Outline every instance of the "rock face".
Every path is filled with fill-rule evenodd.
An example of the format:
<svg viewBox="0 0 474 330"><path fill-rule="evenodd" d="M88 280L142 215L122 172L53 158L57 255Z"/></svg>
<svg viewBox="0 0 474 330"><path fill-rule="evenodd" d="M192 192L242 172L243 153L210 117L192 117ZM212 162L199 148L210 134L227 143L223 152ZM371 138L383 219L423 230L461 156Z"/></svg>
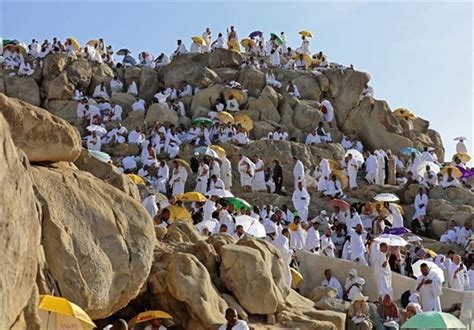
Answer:
<svg viewBox="0 0 474 330"><path fill-rule="evenodd" d="M76 129L60 118L53 116L48 112L25 102L12 99L0 94L0 108L12 131L15 144L24 151L31 162L46 162L69 161L75 161L81 152L81 141L80 136Z"/></svg>
<svg viewBox="0 0 474 330"><path fill-rule="evenodd" d="M160 121L169 125L169 124L178 125L179 120L178 115L175 111L171 110L168 106L156 103L151 105L148 109L145 117L145 121L148 126L150 126L156 121Z"/></svg>
<svg viewBox="0 0 474 330"><path fill-rule="evenodd" d="M36 82L33 78L21 77L4 77L5 89L5 94L11 97L17 98L36 106L38 106L41 104L40 93L39 88Z"/></svg>
<svg viewBox="0 0 474 330"><path fill-rule="evenodd" d="M46 288L40 288L40 292L49 292L53 289L82 307L94 319L106 317L123 307L138 294L149 272L155 239L152 221L144 208L137 202L115 188L86 173L70 169L58 169L39 167L33 167L32 172L34 183L43 214L42 240L47 266L42 272L49 275L53 280Z"/></svg>
<svg viewBox="0 0 474 330"><path fill-rule="evenodd" d="M2 187L2 200L0 204L0 242L1 249L0 262L1 266L0 277L1 296L0 303L0 328L9 329L28 303L35 287L40 237L40 227L39 216L30 176L27 171L29 165L23 154L17 150L13 143L8 124L0 113L0 144L2 151L0 155L0 183Z"/></svg>

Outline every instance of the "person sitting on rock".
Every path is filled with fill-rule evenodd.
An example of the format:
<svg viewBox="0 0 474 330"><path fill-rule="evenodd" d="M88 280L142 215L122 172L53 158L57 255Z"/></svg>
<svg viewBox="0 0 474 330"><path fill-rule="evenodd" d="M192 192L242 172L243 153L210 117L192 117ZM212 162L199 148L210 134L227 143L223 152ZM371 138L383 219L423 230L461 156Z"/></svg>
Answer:
<svg viewBox="0 0 474 330"><path fill-rule="evenodd" d="M250 142L247 131L244 128L240 127L235 135L232 137L232 141L238 145L244 146L242 145L248 145Z"/></svg>
<svg viewBox="0 0 474 330"><path fill-rule="evenodd" d="M325 189L324 194L324 195L329 197L332 198L336 198L342 195L342 186L336 175L332 175L330 180L327 181L326 191Z"/></svg>
<svg viewBox="0 0 474 330"><path fill-rule="evenodd" d="M325 279L321 282L321 286L335 289L337 292L336 298L341 299L343 298L343 289L340 283L336 278L332 276L332 273L330 269L325 269L324 274Z"/></svg>
<svg viewBox="0 0 474 330"><path fill-rule="evenodd" d="M180 146L182 143L177 134L176 129L174 125L170 125L170 128L166 136L165 151L171 159L173 159L179 154L180 150Z"/></svg>
<svg viewBox="0 0 474 330"><path fill-rule="evenodd" d="M460 183L458 179L453 176L452 172L452 168L448 168L446 173L440 183L440 184L442 187L444 189L452 187L459 187L460 185Z"/></svg>
<svg viewBox="0 0 474 330"><path fill-rule="evenodd" d="M29 62L25 60L23 56L22 55L21 60L19 66L18 75L21 76L29 76L33 74L34 72L34 70L32 66Z"/></svg>
<svg viewBox="0 0 474 330"><path fill-rule="evenodd" d="M127 92L132 95L136 97L137 95L138 97L138 90L136 82L133 80L128 87Z"/></svg>
<svg viewBox="0 0 474 330"><path fill-rule="evenodd" d="M183 40L178 39L177 42L177 47L173 53L172 56L173 57L180 55L185 54L188 52L186 48L186 47L182 41Z"/></svg>
<svg viewBox="0 0 474 330"><path fill-rule="evenodd" d="M304 60L304 56L303 54L299 54L297 60L295 62L295 68L298 70L306 70L306 64Z"/></svg>
<svg viewBox="0 0 474 330"><path fill-rule="evenodd" d="M235 129L229 121L226 126L222 127L221 127L218 140L221 143L227 143L231 141L235 135L236 134L236 130Z"/></svg>
<svg viewBox="0 0 474 330"><path fill-rule="evenodd" d="M226 111L231 112L237 112L240 110L239 105L233 94L230 94L228 99L226 102Z"/></svg>
<svg viewBox="0 0 474 330"><path fill-rule="evenodd" d="M432 170L431 169L429 165L424 169L426 170L421 181L421 184L425 186L425 188L429 190L430 189L438 185L438 181L436 173Z"/></svg>
<svg viewBox="0 0 474 330"><path fill-rule="evenodd" d="M278 127L276 131L272 133L271 138L275 141L284 141L288 140L288 133L283 131L282 127Z"/></svg>
<svg viewBox="0 0 474 330"><path fill-rule="evenodd" d="M321 143L321 141L320 137L317 133L316 128L314 128L307 136L305 142L306 145L315 145Z"/></svg>
<svg viewBox="0 0 474 330"><path fill-rule="evenodd" d="M119 80L117 76L114 76L112 80L110 82L111 95L113 96L115 93L119 93L122 92L123 87L123 83Z"/></svg>
<svg viewBox="0 0 474 330"><path fill-rule="evenodd" d="M87 138L86 144L88 150L99 151L101 150L101 140L98 136L96 131L92 131L90 135Z"/></svg>
<svg viewBox="0 0 474 330"><path fill-rule="evenodd" d="M442 243L452 244L456 244L458 238L459 228L454 220L449 221L449 225L444 234L442 234L439 241Z"/></svg>
<svg viewBox="0 0 474 330"><path fill-rule="evenodd" d="M137 111L145 111L146 109L146 104L144 100L137 97L136 96L136 100L132 105L132 111L136 112Z"/></svg>
<svg viewBox="0 0 474 330"><path fill-rule="evenodd" d="M128 136L128 141L129 143L141 145L145 140L145 134L141 131L140 127L136 126L135 130L131 131Z"/></svg>
<svg viewBox="0 0 474 330"><path fill-rule="evenodd" d="M234 309L230 308L228 308L225 312L225 317L227 321L227 323L220 326L218 330L249 330L249 328L246 322L242 320L238 320L237 317L237 313Z"/></svg>
<svg viewBox="0 0 474 330"><path fill-rule="evenodd" d="M170 58L165 53L161 53L157 58L155 61L156 66L159 67L167 65L170 63Z"/></svg>
<svg viewBox="0 0 474 330"><path fill-rule="evenodd" d="M181 98L194 95L193 94L193 89L191 85L185 80L182 83L183 88L179 93L179 97Z"/></svg>
<svg viewBox="0 0 474 330"><path fill-rule="evenodd" d="M296 85L291 81L288 81L288 86L286 88L286 92L291 96L298 98L300 98L300 94L298 89Z"/></svg>
<svg viewBox="0 0 474 330"><path fill-rule="evenodd" d="M105 82L102 82L96 86L93 93L92 97L96 98L109 99L109 95L108 94L105 86Z"/></svg>
<svg viewBox="0 0 474 330"><path fill-rule="evenodd" d="M226 43L224 38L221 32L220 34L219 32L218 37L213 43L212 41L211 48L213 49L226 48Z"/></svg>
<svg viewBox="0 0 474 330"><path fill-rule="evenodd" d="M323 124L324 123L320 121L318 124L318 126L316 129L316 131L321 141L327 143L332 141L331 136L331 134L326 132L324 129Z"/></svg>
<svg viewBox="0 0 474 330"><path fill-rule="evenodd" d="M282 85L280 81L277 80L273 72L272 68L270 68L265 75L266 84L274 87L278 89L280 89Z"/></svg>

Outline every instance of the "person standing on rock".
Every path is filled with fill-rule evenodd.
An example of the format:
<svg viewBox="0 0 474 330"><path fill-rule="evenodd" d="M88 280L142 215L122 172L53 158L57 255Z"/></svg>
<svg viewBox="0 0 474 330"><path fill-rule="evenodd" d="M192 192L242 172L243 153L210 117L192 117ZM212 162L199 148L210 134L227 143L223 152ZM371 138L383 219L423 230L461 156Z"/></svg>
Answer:
<svg viewBox="0 0 474 330"><path fill-rule="evenodd" d="M367 156L365 164L366 171L366 175L365 178L368 183L372 185L376 183L376 179L378 174L378 161L376 156L370 153L370 151L367 151L368 158Z"/></svg>
<svg viewBox="0 0 474 330"><path fill-rule="evenodd" d="M374 151L374 155L376 155L377 159L377 166L378 164L376 181L375 183L378 185L383 185L385 180L385 161L384 152L381 150L378 150Z"/></svg>
<svg viewBox="0 0 474 330"><path fill-rule="evenodd" d="M319 231L320 223L318 218L316 218L311 220L312 226L308 229L305 244L305 250L309 252L319 254L320 250L321 240Z"/></svg>
<svg viewBox="0 0 474 330"><path fill-rule="evenodd" d="M184 193L185 185L187 178L187 172L185 168L179 163L175 160L174 162L173 160L173 167L172 176L169 183L172 189L172 196L174 197L180 194Z"/></svg>
<svg viewBox="0 0 474 330"><path fill-rule="evenodd" d="M417 284L416 291L419 293L422 307L424 312L435 311L441 312L440 294L442 296L442 285L441 280L435 272L430 270L429 266L425 263L420 265L421 274L417 280Z"/></svg>
<svg viewBox="0 0 474 330"><path fill-rule="evenodd" d="M292 200L295 210L297 210L298 214L301 219L302 222L305 223L307 222L308 214L308 209L310 202L310 196L306 189L303 185L303 181L299 181L296 188L293 193Z"/></svg>
<svg viewBox="0 0 474 330"><path fill-rule="evenodd" d="M356 190L358 186L357 181L357 175L359 168L359 164L357 160L349 153L347 156L347 160L348 162L347 166L347 170L349 178L349 186L351 190Z"/></svg>
<svg viewBox="0 0 474 330"><path fill-rule="evenodd" d="M305 175L305 171L303 163L295 156L293 156L294 167L293 170L294 184L295 188L298 187L298 183L301 181L304 186Z"/></svg>
<svg viewBox="0 0 474 330"><path fill-rule="evenodd" d="M325 98L324 98L322 102L321 103L321 111L323 114L324 118L331 128L333 127L332 123L334 119L334 108L331 103L330 101Z"/></svg>
<svg viewBox="0 0 474 330"><path fill-rule="evenodd" d="M195 191L205 194L207 191L208 182L209 178L209 167L206 163L204 159L200 159L199 162L198 174L197 174Z"/></svg>
<svg viewBox="0 0 474 330"><path fill-rule="evenodd" d="M228 158L225 156L220 158L221 162L220 172L221 172L220 176L224 183L225 187L225 189L230 191L230 190L232 186L232 167L231 163Z"/></svg>
<svg viewBox="0 0 474 330"><path fill-rule="evenodd" d="M210 28L206 28L206 29L202 35L203 41L204 39L204 43L201 47L202 52L205 53L210 52L210 48L212 43L211 36L211 32Z"/></svg>
<svg viewBox="0 0 474 330"><path fill-rule="evenodd" d="M260 191L266 191L265 177L265 173L264 172L265 168L263 160L257 155L255 155L253 160L255 164L255 174L252 181L253 191L257 192Z"/></svg>
<svg viewBox="0 0 474 330"><path fill-rule="evenodd" d="M290 268L290 264L293 258L293 252L290 248L290 233L287 228L283 228L281 234L282 235L277 235L277 237L271 242L279 251L285 265L285 278L287 287L290 288L291 286L292 278Z"/></svg>
<svg viewBox="0 0 474 330"><path fill-rule="evenodd" d="M418 227L420 227L423 231L425 230L424 225L426 214L427 207L428 203L428 195L424 193L424 190L421 186L418 193L415 198L414 204L415 212L412 219L418 221Z"/></svg>
<svg viewBox="0 0 474 330"><path fill-rule="evenodd" d="M387 258L388 246L386 243L381 243L379 249L376 249L371 257L372 262L373 260L374 275L376 282L378 294L378 298L384 297L386 294L391 295L393 294L392 283L392 276L390 266Z"/></svg>
<svg viewBox="0 0 474 330"><path fill-rule="evenodd" d="M240 154L239 157L240 159L238 163L238 170L240 174L240 179L241 185L243 192L251 192L252 188L252 181L255 174L255 164L248 158Z"/></svg>
<svg viewBox="0 0 474 330"><path fill-rule="evenodd" d="M153 185L158 191L162 193L166 193L166 185L169 179L169 168L165 161L161 160L157 171L156 179Z"/></svg>
<svg viewBox="0 0 474 330"><path fill-rule="evenodd" d="M302 41L301 47L300 49L300 53L310 55L311 57L311 52L309 47L310 45L309 41L304 35L301 37Z"/></svg>
<svg viewBox="0 0 474 330"><path fill-rule="evenodd" d="M324 234L321 238L321 246L322 254L329 257L335 258L335 252L336 248L332 240L332 231L330 227L327 227Z"/></svg>
<svg viewBox="0 0 474 330"><path fill-rule="evenodd" d="M275 190L274 191L275 194L281 194L283 186L283 170L280 164L279 160L273 160L274 166L272 173L272 178L274 182L275 186Z"/></svg>
<svg viewBox="0 0 474 330"><path fill-rule="evenodd" d="M467 153L467 148L464 142L464 138L462 137L460 138L456 138L459 140L456 145L456 153Z"/></svg>
<svg viewBox="0 0 474 330"><path fill-rule="evenodd" d="M351 258L353 262L359 263L363 265L367 265L366 256L367 251L365 245L367 238L367 233L361 224L357 224L355 229L349 228L348 232L350 236L351 252Z"/></svg>
<svg viewBox="0 0 474 330"><path fill-rule="evenodd" d="M239 39L238 34L234 26L230 26L230 30L228 27L227 32L227 38L228 42L232 40L234 40L238 42Z"/></svg>

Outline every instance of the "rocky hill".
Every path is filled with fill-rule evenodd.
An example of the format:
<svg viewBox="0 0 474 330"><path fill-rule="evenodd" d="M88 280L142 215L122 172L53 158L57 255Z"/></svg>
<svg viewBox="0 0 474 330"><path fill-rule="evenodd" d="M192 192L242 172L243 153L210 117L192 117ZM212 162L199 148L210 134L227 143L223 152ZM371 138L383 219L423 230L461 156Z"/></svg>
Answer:
<svg viewBox="0 0 474 330"><path fill-rule="evenodd" d="M440 160L445 156L440 134L429 128L429 121L417 118L412 129L392 114L387 102L359 96L370 78L368 74L351 69L332 68L317 76L304 72L276 68L275 73L284 86L292 79L300 88L301 100L282 94L265 85L264 71L240 67L243 57L234 51L218 50L210 54L188 54L177 57L168 66L157 69L143 68L113 68L60 54L51 54L31 78L10 76L8 70L0 71L0 183L3 187L0 208L0 236L2 243L0 282L2 297L0 304L0 328L40 328L36 310L38 294L53 293L66 297L81 306L99 324L112 315L129 318L145 308L159 308L173 313L175 323L186 329L212 329L224 322L223 313L228 306L236 308L242 318L248 319L254 328L289 328L342 329L346 315L337 312L316 310L312 301L284 287L282 262L277 251L271 244L250 238L237 242L226 234L214 235L205 241L189 223L177 222L165 230L154 228L152 219L140 203L139 188L126 176L115 173L113 165L102 163L89 156L81 144L82 128L76 114L77 102L71 100L75 88L91 95L98 82L108 82L115 75L125 82L124 90L133 80L137 83L140 97L149 102L160 87L171 86L178 87L184 79L200 89L195 95L184 98L187 117L178 117L175 112L154 103L146 112L131 112L134 96L125 92L113 94L112 99L123 107L125 114L123 125L130 129L140 126L146 131L155 120L176 124L189 124L192 119L207 114L217 99L226 94L225 81L236 80L249 90L242 111L254 120L250 146L223 145L235 167L237 153L261 155L267 165L276 157L283 163L286 190L292 190L291 157L296 154L307 167L317 164L321 158L341 160L345 152L338 143L309 146L296 142L260 140L277 127L283 127L295 141L303 141L307 133L321 121L320 101L326 97L335 106L337 127L329 128L336 143L345 135L354 132L367 148L400 150L403 146L434 147ZM430 191L429 213L433 219L433 233L438 236L447 228L447 221L454 218L460 223L474 220L474 200L471 192L460 188L445 190L435 188ZM391 192L401 195L408 220L413 212L412 202L418 186L414 185L407 191L387 186L362 186L356 192L347 192L349 201L366 201L379 192ZM266 194L241 193L237 187L234 193L257 205L290 203L290 197ZM315 215L327 207L327 202L313 191L309 215ZM139 149L127 144L107 150L114 158L128 154L139 154ZM180 154L185 159L192 155L192 148L186 145Z"/></svg>

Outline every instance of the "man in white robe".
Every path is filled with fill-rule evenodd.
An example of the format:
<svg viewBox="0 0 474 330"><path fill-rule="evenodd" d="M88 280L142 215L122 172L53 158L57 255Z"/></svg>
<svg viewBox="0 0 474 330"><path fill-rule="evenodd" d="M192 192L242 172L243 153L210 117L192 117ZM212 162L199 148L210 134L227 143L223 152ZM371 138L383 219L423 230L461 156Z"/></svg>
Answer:
<svg viewBox="0 0 474 330"><path fill-rule="evenodd" d="M336 289L337 293L336 298L341 299L343 299L343 289L339 281L334 277L332 277L332 273L330 269L325 269L324 274L325 279L321 282L321 286L326 287L328 287Z"/></svg>
<svg viewBox="0 0 474 330"><path fill-rule="evenodd" d="M365 162L366 174L365 178L368 182L368 183L372 185L376 183L376 179L378 175L378 161L376 156L372 154L368 151L368 156Z"/></svg>
<svg viewBox="0 0 474 330"><path fill-rule="evenodd" d="M219 177L217 177L214 173L211 177L210 183L209 190L219 189L224 190L226 190L226 188L223 180Z"/></svg>
<svg viewBox="0 0 474 330"><path fill-rule="evenodd" d="M102 82L95 87L92 97L97 98L109 99L109 96L106 89L105 82Z"/></svg>
<svg viewBox="0 0 474 330"><path fill-rule="evenodd" d="M173 53L172 57L174 57L179 55L186 54L188 52L186 48L186 47L182 41L183 40L177 40L177 47Z"/></svg>
<svg viewBox="0 0 474 330"><path fill-rule="evenodd" d="M160 161L160 165L159 165L157 173L156 188L159 192L164 193L166 193L166 184L168 183L169 177L169 168L165 161Z"/></svg>
<svg viewBox="0 0 474 330"><path fill-rule="evenodd" d="M88 150L99 151L101 150L101 140L99 136L98 138L96 131L92 131L90 136L87 137L86 145Z"/></svg>
<svg viewBox="0 0 474 330"><path fill-rule="evenodd" d="M359 167L359 162L349 153L347 157L348 162L347 166L347 170L349 179L349 186L351 190L356 190L358 186L357 181L357 175Z"/></svg>
<svg viewBox="0 0 474 330"><path fill-rule="evenodd" d="M205 28L207 29L203 32L202 37L204 41L204 43L201 47L202 52L210 52L210 48L212 43L211 36L211 32L210 28Z"/></svg>
<svg viewBox="0 0 474 330"><path fill-rule="evenodd" d="M465 144L463 139L461 139L457 142L456 147L456 153L467 153L467 148Z"/></svg>
<svg viewBox="0 0 474 330"><path fill-rule="evenodd" d="M472 235L472 230L469 222L465 222L464 226L460 229L458 235L457 244L458 244L462 246L467 246L468 243L470 238Z"/></svg>
<svg viewBox="0 0 474 330"><path fill-rule="evenodd" d="M279 251L281 255L285 265L285 276L287 287L290 288L292 279L290 268L289 266L292 260L293 256L293 252L290 248L289 241L289 232L287 228L283 228L281 235L271 242Z"/></svg>
<svg viewBox="0 0 474 330"><path fill-rule="evenodd" d="M131 131L128 136L128 142L130 143L137 144L141 145L145 140L145 135L142 133L140 128L136 126L135 130Z"/></svg>
<svg viewBox="0 0 474 330"><path fill-rule="evenodd" d="M224 156L220 158L221 162L221 174L220 176L224 182L225 188L226 190L230 190L232 186L232 168L231 163L228 158Z"/></svg>
<svg viewBox="0 0 474 330"><path fill-rule="evenodd" d="M336 248L332 240L332 232L331 228L327 227L324 234L321 238L321 246L322 254L329 257L335 258L335 252Z"/></svg>
<svg viewBox="0 0 474 330"><path fill-rule="evenodd" d="M210 196L206 201L203 206L203 221L210 220L212 219L212 214L217 210L216 203L216 202L218 198L217 196Z"/></svg>
<svg viewBox="0 0 474 330"><path fill-rule="evenodd" d="M320 136L317 133L316 128L314 128L307 136L305 142L306 145L313 145L320 144L321 142Z"/></svg>
<svg viewBox="0 0 474 330"><path fill-rule="evenodd" d="M143 199L142 204L150 215L152 219L153 219L158 212L158 208L156 202L156 197L154 194L150 194L150 195Z"/></svg>
<svg viewBox="0 0 474 330"><path fill-rule="evenodd" d="M292 249L299 250L303 250L305 245L306 235L304 230L302 227L301 220L299 216L295 216L294 219L293 223L289 226L290 232L290 246Z"/></svg>
<svg viewBox="0 0 474 330"><path fill-rule="evenodd" d="M297 98L300 98L300 94L297 86L291 81L289 81L287 86L286 88L286 92L291 96L293 96Z"/></svg>
<svg viewBox="0 0 474 330"><path fill-rule="evenodd" d="M305 176L305 172L303 163L296 157L294 155L293 159L294 165L293 172L294 184L295 188L297 187L299 182L301 181L303 184L304 185Z"/></svg>
<svg viewBox="0 0 474 330"><path fill-rule="evenodd" d="M110 82L111 95L113 96L116 93L122 92L123 88L123 83L119 80L117 76L114 76L112 80Z"/></svg>
<svg viewBox="0 0 474 330"><path fill-rule="evenodd" d="M321 245L320 242L320 235L319 230L320 224L319 220L311 220L312 224L312 226L307 230L307 234L305 244L305 249L306 251L319 254Z"/></svg>
<svg viewBox="0 0 474 330"><path fill-rule="evenodd" d="M115 101L111 101L110 104L111 105L109 121L122 121L122 116L123 110L121 106L115 103Z"/></svg>
<svg viewBox="0 0 474 330"><path fill-rule="evenodd" d="M253 160L255 164L255 175L254 175L252 183L253 187L253 191L257 192L260 191L266 191L265 176L264 169L265 171L263 160L257 155L255 155Z"/></svg>
<svg viewBox="0 0 474 330"><path fill-rule="evenodd" d="M424 312L435 311L441 312L440 294L442 296L442 285L441 280L435 272L430 270L429 266L426 264L421 264L420 268L422 273L417 279L416 284L417 282L416 291L419 293L422 307Z"/></svg>
<svg viewBox="0 0 474 330"><path fill-rule="evenodd" d="M415 212L412 219L417 219L421 221L426 215L426 212L428 204L428 195L424 193L424 189L420 187L419 189L419 193L416 195L414 203Z"/></svg>
<svg viewBox="0 0 474 330"><path fill-rule="evenodd" d="M376 181L375 183L378 185L383 185L385 181L385 162L384 155L382 151L376 150L378 151L374 151L374 153L377 157L377 165L378 165Z"/></svg>
<svg viewBox="0 0 474 330"><path fill-rule="evenodd" d="M323 112L324 118L332 128L332 123L334 119L334 108L329 100L325 99L323 99L323 101L321 103L321 111Z"/></svg>
<svg viewBox="0 0 474 330"><path fill-rule="evenodd" d="M348 232L350 236L351 252L351 258L353 262L359 263L363 265L367 265L366 256L367 251L365 246L367 234L363 228L362 224L357 224L355 229L349 228Z"/></svg>
<svg viewBox="0 0 474 330"><path fill-rule="evenodd" d="M463 291L469 286L469 279L466 266L462 264L461 256L456 253L453 257L453 262L448 270L448 279L449 287L454 290Z"/></svg>
<svg viewBox="0 0 474 330"><path fill-rule="evenodd" d="M422 181L420 182L428 189L430 189L438 185L438 178L436 174L433 170L431 170L430 166L426 166Z"/></svg>
<svg viewBox="0 0 474 330"><path fill-rule="evenodd" d="M203 159L200 159L199 164L198 172L197 174L195 191L205 194L208 190L207 191L207 187L209 176L209 166L205 163Z"/></svg>
<svg viewBox="0 0 474 330"><path fill-rule="evenodd" d="M174 161L173 164L173 169L171 178L169 182L169 183L172 188L172 196L174 197L180 194L184 193L185 184L187 179L188 174L186 169L181 165L178 162Z"/></svg>
<svg viewBox="0 0 474 330"><path fill-rule="evenodd" d="M271 67L265 75L266 84L274 87L278 89L282 86L280 81L277 80L272 70Z"/></svg>
<svg viewBox="0 0 474 330"><path fill-rule="evenodd" d="M219 32L218 37L211 45L212 50L213 49L226 48L226 43L224 38L221 32L220 34Z"/></svg>
<svg viewBox="0 0 474 330"><path fill-rule="evenodd" d="M305 54L307 54L311 56L311 52L309 46L310 44L308 39L304 36L302 36L302 42L300 50L300 53Z"/></svg>
<svg viewBox="0 0 474 330"><path fill-rule="evenodd" d="M194 41L191 44L190 49L190 53L200 53L202 52L201 45L198 43Z"/></svg>
<svg viewBox="0 0 474 330"><path fill-rule="evenodd" d="M240 178L241 186L242 187L244 191L249 192L251 191L252 184L252 180L255 173L255 164L248 158L242 155L240 155L240 159L238 163L238 170L240 174Z"/></svg>
<svg viewBox="0 0 474 330"><path fill-rule="evenodd" d="M310 196L306 189L303 185L302 181L299 181L296 188L294 191L292 196L292 200L295 210L297 210L299 216L304 223L307 222L309 203L310 205Z"/></svg>
<svg viewBox="0 0 474 330"><path fill-rule="evenodd" d="M374 277L376 281L378 296L380 298L384 297L386 294L393 295L392 284L392 278L390 266L388 262L387 254L388 250L388 245L385 243L381 243L379 249L376 249L371 256L371 260L374 261L372 265L374 269Z"/></svg>

